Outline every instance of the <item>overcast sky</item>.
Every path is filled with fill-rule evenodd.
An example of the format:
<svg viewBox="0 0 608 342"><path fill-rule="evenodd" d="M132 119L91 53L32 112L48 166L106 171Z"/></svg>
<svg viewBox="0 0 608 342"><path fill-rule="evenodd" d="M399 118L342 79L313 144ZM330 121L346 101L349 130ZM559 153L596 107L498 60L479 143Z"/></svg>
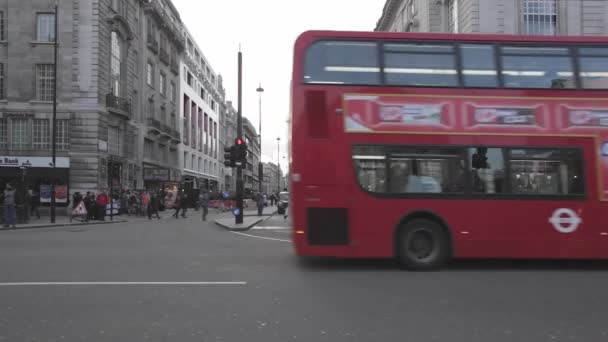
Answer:
<svg viewBox="0 0 608 342"><path fill-rule="evenodd" d="M262 152L264 161L273 160L276 164L277 156L277 137L280 137L280 151L281 165L284 170L287 165L283 158L287 153L287 123L289 108L289 90L292 62L292 50L294 41L301 32L312 29L347 30L372 30L380 16L385 0L309 0L305 1L283 0L242 0L220 1L172 0L180 14L182 20L194 37L199 47L215 72L222 74L227 94L227 100L232 100L236 110L237 102L237 55L239 42L243 53L243 113L258 130L259 117L257 88L260 81L265 91L262 95Z"/></svg>

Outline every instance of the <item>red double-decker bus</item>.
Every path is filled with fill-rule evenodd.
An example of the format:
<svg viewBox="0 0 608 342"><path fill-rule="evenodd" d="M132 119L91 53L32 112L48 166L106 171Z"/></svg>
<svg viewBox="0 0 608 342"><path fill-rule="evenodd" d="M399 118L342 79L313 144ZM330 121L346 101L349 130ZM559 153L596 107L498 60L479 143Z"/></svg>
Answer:
<svg viewBox="0 0 608 342"><path fill-rule="evenodd" d="M410 269L436 269L449 258L608 258L608 37L567 37L361 32L308 31L300 35L295 44L290 127L290 184L294 247L299 256L366 257L395 257Z"/></svg>

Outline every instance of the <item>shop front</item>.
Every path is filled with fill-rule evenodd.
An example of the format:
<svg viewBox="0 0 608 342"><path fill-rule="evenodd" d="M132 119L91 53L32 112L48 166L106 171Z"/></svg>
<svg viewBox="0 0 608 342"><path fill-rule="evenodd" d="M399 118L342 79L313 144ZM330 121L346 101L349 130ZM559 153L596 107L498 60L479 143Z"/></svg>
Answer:
<svg viewBox="0 0 608 342"><path fill-rule="evenodd" d="M144 164L143 167L144 190L158 192L162 199L161 204L161 210L168 208L172 208L175 201L175 199L180 188L180 182L175 180L175 171L169 168L165 168L150 164Z"/></svg>
<svg viewBox="0 0 608 342"><path fill-rule="evenodd" d="M18 218L20 222L25 222L28 218L29 201L27 201L29 195L35 196L34 200L42 206L50 206L52 189L52 184L55 183L55 197L57 207L67 207L69 200L68 192L70 159L67 157L57 157L54 169L51 157L10 156L0 156L0 191L4 191L8 183L12 184L17 190L17 196L23 204L18 211Z"/></svg>

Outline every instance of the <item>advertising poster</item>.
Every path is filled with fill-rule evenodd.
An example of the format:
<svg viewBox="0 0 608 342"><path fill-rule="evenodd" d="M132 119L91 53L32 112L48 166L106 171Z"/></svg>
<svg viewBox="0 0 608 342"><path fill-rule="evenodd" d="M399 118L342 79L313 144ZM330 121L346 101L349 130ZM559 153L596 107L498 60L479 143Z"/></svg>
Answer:
<svg viewBox="0 0 608 342"><path fill-rule="evenodd" d="M535 132L549 129L549 123L547 118L545 106L535 104L508 105L503 104L470 103L464 105L465 111L462 116L464 128L473 131L481 131L490 132L498 130L510 129L514 129L519 132L524 131L528 131Z"/></svg>
<svg viewBox="0 0 608 342"><path fill-rule="evenodd" d="M55 197L56 203L68 203L68 190L66 185L55 185ZM51 197L52 189L51 185L45 185L43 183L40 187L40 203L51 203Z"/></svg>
<svg viewBox="0 0 608 342"><path fill-rule="evenodd" d="M602 166L602 179L604 195L604 199L608 199L608 102L605 108L581 107L562 105L559 116L560 122L560 129L565 132L572 134L585 134L596 135L599 137L600 148L598 152Z"/></svg>
<svg viewBox="0 0 608 342"><path fill-rule="evenodd" d="M345 120L345 128L347 132L400 131L425 131L448 130L453 123L450 103L445 103L435 100L418 99L411 97L385 96L368 96L346 95L344 99L346 111Z"/></svg>

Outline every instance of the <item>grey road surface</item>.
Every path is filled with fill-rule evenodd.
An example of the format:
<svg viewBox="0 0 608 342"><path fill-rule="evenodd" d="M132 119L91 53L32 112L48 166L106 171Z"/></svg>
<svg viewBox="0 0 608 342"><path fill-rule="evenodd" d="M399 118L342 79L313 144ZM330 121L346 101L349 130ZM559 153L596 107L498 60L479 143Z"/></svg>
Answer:
<svg viewBox="0 0 608 342"><path fill-rule="evenodd" d="M203 224L198 215L190 218L75 228L0 231L0 341L353 341L586 341L608 341L608 262L454 261L447 269L436 272L414 273L401 270L391 260L297 260L287 234L278 229L253 229L244 235L225 231L208 222ZM265 228L289 225L279 216L264 222Z"/></svg>

